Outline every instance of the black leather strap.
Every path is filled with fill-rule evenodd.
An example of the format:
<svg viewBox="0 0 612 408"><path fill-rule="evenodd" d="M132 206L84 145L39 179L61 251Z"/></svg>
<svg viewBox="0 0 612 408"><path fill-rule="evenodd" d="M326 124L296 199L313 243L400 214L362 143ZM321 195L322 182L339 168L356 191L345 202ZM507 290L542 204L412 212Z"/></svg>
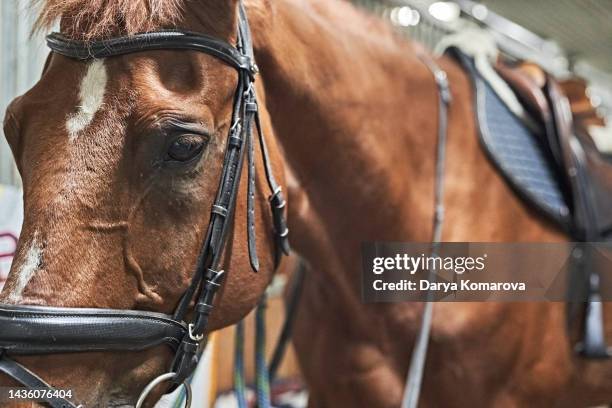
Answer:
<svg viewBox="0 0 612 408"><path fill-rule="evenodd" d="M51 386L35 374L20 364L6 356L7 355L0 354L0 372L5 374L29 389L54 389ZM68 400L63 398L55 398L51 399L44 399L43 401L53 408L77 408L77 406Z"/></svg>
<svg viewBox="0 0 612 408"><path fill-rule="evenodd" d="M68 39L62 33L53 33L47 36L47 45L55 52L73 59L86 60L97 58L103 58L154 50L192 50L202 52L222 60L237 69L250 71L254 69L251 58L242 54L234 47L222 40L202 34L183 31L158 31L160 32L145 33L99 41L94 41L85 43Z"/></svg>
<svg viewBox="0 0 612 408"><path fill-rule="evenodd" d="M252 60L253 64L250 68L255 71L258 71L257 67L254 63L254 51L249 21L244 4L242 0L240 0L238 5L239 21L238 29L239 33L239 47L244 55Z"/></svg>
<svg viewBox="0 0 612 408"><path fill-rule="evenodd" d="M259 268L259 262L256 245L255 218L255 210L254 206L255 196L255 172L254 149L254 145L252 132L253 116L257 111L258 108L253 95L253 90L250 88L245 105L246 113L246 121L245 125L247 148L248 181L247 202L247 238L250 262L253 270L258 272Z"/></svg>
<svg viewBox="0 0 612 408"><path fill-rule="evenodd" d="M286 206L286 202L282 193L282 189L275 179L271 166L271 161L261 123L259 113L256 113L255 120L259 137L260 146L262 153L267 182L271 192L269 199L270 206L273 217L274 231L277 249L276 260L277 266L282 255L289 255L291 250L288 237L289 231L284 213Z"/></svg>
<svg viewBox="0 0 612 408"><path fill-rule="evenodd" d="M164 344L176 350L188 330L185 324L173 320L171 316L151 312L122 310L64 308L0 305L0 349L7 350L10 354L17 355L94 351L140 351Z"/></svg>
<svg viewBox="0 0 612 408"><path fill-rule="evenodd" d="M432 255L437 254L442 237L442 231L444 219L444 180L446 164L446 155L448 132L448 112L452 97L446 72L428 55L422 54L418 57L427 67L432 74L438 90L438 122L435 172L434 177L434 209L432 243ZM431 330L433 311L433 299L431 299L431 292L427 292L428 301L424 305L422 320L412 353L401 405L402 408L416 408L418 405ZM428 279L434 282L436 276L433 270L430 270Z"/></svg>

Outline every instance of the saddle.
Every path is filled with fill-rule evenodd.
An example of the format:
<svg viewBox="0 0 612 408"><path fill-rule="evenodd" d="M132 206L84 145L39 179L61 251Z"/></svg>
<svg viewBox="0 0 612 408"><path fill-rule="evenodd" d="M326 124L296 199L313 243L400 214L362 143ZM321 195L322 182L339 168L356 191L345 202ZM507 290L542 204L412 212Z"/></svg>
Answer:
<svg viewBox="0 0 612 408"><path fill-rule="evenodd" d="M588 241L610 240L612 236L612 163L599 152L593 141L584 128L574 124L573 118L579 115L583 117L593 108L583 103L571 105L558 82L537 65L527 62L512 64L500 58L495 69L513 90L526 109L542 127L541 142L552 161L556 171L563 183L572 217L571 236L576 239Z"/></svg>
<svg viewBox="0 0 612 408"><path fill-rule="evenodd" d="M526 62L510 62L500 58L493 68L506 87L512 90L531 120L519 117L498 91L500 84L493 84L481 74L474 59L454 46L446 51L461 63L472 79L474 87L476 117L481 145L493 163L512 188L531 206L539 210L563 229L576 242L612 242L612 162L599 151L590 136L574 125L571 106L558 81L537 65ZM581 355L591 358L607 358L612 355L606 345L603 327L603 316L599 286L599 276L590 268L591 257L587 255L572 258L570 291L580 291L578 298L586 304L582 337L576 348ZM570 293L570 298L575 299L576 295Z"/></svg>

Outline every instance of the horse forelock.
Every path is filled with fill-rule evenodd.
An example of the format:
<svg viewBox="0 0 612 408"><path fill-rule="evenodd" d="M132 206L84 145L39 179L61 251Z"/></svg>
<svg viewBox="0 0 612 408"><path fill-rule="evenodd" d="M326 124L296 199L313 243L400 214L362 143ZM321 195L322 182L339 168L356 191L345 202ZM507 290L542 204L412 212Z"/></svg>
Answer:
<svg viewBox="0 0 612 408"><path fill-rule="evenodd" d="M61 31L72 39L90 41L111 37L119 34L126 35L172 27L179 21L183 14L184 0L31 0L34 8L40 10L33 31L42 31L50 29L56 21L61 20Z"/></svg>

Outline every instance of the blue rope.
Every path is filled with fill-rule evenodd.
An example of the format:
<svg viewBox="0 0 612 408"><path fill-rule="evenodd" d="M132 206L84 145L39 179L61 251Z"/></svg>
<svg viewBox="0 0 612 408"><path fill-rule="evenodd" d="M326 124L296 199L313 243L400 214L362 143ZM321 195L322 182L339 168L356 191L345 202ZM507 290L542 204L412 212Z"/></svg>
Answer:
<svg viewBox="0 0 612 408"><path fill-rule="evenodd" d="M185 405L185 401L186 393L185 388L181 386L181 388L178 396L174 403L173 408L179 408L184 406ZM189 383L191 383L191 380L189 380Z"/></svg>
<svg viewBox="0 0 612 408"><path fill-rule="evenodd" d="M241 321L236 324L235 337L234 360L234 374L233 378L234 384L234 390L239 408L247 408L248 406L246 401L245 390L244 358L244 321Z"/></svg>
<svg viewBox="0 0 612 408"><path fill-rule="evenodd" d="M265 323L267 302L265 294L256 310L256 325L255 348L256 380L257 408L270 408L271 404L270 392L269 373L265 354L266 348L265 344L266 340L266 330Z"/></svg>

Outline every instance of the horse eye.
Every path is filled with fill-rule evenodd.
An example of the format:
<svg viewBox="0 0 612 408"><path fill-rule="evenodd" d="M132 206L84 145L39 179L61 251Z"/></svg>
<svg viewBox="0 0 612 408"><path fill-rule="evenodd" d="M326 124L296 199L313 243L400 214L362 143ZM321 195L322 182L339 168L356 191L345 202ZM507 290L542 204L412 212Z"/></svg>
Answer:
<svg viewBox="0 0 612 408"><path fill-rule="evenodd" d="M203 150L206 144L205 140L201 136L193 135L183 135L173 141L168 148L166 161L171 161L186 162L198 156Z"/></svg>

